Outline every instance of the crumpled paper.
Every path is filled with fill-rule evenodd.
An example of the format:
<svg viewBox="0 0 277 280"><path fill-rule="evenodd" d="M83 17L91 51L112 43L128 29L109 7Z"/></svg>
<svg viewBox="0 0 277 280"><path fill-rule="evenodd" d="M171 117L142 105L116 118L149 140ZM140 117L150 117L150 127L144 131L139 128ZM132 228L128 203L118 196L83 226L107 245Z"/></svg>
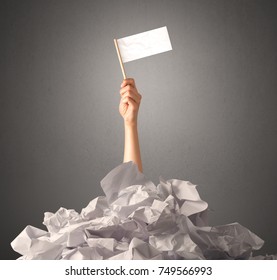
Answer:
<svg viewBox="0 0 277 280"><path fill-rule="evenodd" d="M233 223L225 225L212 227L208 226L207 219L208 204L200 198L195 185L187 181L175 180L165 180L161 178L157 187L141 173L132 161L118 166L109 173L100 183L105 195L94 199L79 213L72 209L61 208L55 213L45 212L43 224L47 227L46 231L28 225L11 243L12 248L21 255L20 259L32 260L45 259L65 259L69 260L106 259L224 259L248 259L252 257L252 252L261 248L264 242L256 235L238 223Z"/></svg>

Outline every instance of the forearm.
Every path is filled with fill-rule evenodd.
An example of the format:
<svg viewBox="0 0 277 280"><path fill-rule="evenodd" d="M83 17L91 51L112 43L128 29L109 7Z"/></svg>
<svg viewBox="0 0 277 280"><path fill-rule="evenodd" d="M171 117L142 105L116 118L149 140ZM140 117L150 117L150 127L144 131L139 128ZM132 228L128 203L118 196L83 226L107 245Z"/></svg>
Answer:
<svg viewBox="0 0 277 280"><path fill-rule="evenodd" d="M124 162L132 161L137 164L138 168L140 172L143 172L140 152L139 141L137 124L133 125L130 125L124 124L125 136L124 155Z"/></svg>

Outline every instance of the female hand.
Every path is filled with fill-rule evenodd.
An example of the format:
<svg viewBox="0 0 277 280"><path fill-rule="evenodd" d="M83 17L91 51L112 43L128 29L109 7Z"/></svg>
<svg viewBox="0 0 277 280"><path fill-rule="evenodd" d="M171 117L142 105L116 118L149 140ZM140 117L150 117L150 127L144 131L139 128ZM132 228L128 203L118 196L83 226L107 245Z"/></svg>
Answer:
<svg viewBox="0 0 277 280"><path fill-rule="evenodd" d="M119 111L124 120L126 126L127 125L133 126L137 124L137 119L140 102L142 97L141 96L138 92L136 88L134 79L130 78L123 80L120 91L121 98L119 106Z"/></svg>

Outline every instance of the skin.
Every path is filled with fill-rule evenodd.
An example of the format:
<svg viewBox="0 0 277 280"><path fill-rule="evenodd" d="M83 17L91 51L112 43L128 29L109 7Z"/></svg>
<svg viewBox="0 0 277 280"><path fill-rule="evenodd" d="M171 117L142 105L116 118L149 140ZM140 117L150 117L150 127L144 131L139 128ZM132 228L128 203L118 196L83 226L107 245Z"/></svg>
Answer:
<svg viewBox="0 0 277 280"><path fill-rule="evenodd" d="M124 143L124 158L123 162L127 162L132 161L137 164L139 171L143 172L140 152L138 132L138 114L140 103L142 98L137 89L135 83L134 79L128 78L129 79L124 79L121 85L120 92L121 98L119 106L119 111L124 121L125 140Z"/></svg>

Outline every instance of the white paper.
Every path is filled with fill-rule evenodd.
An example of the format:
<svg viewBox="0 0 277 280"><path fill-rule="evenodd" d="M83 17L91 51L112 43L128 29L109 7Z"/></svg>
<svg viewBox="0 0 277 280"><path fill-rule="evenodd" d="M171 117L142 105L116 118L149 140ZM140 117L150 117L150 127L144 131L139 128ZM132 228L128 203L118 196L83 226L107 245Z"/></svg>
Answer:
<svg viewBox="0 0 277 280"><path fill-rule="evenodd" d="M55 213L46 212L43 223L47 228L48 232L28 225L11 244L12 248L23 256L19 259L31 260L46 259L86 260L91 259L100 260L105 259L252 259L252 252L261 248L264 242L251 231L237 223L211 227L207 222L207 216L208 204L202 200L194 185L190 182L173 179L169 180L160 179L160 183L157 187L142 174L134 163L128 162L118 166L109 173L100 183L106 196L101 196L94 199L79 213L72 209L61 208ZM276 256L258 256L257 258L272 259Z"/></svg>
<svg viewBox="0 0 277 280"><path fill-rule="evenodd" d="M124 63L145 57L172 50L170 39L168 33L166 26L160 28L144 32L126 37L117 40L118 45L123 63Z"/></svg>

